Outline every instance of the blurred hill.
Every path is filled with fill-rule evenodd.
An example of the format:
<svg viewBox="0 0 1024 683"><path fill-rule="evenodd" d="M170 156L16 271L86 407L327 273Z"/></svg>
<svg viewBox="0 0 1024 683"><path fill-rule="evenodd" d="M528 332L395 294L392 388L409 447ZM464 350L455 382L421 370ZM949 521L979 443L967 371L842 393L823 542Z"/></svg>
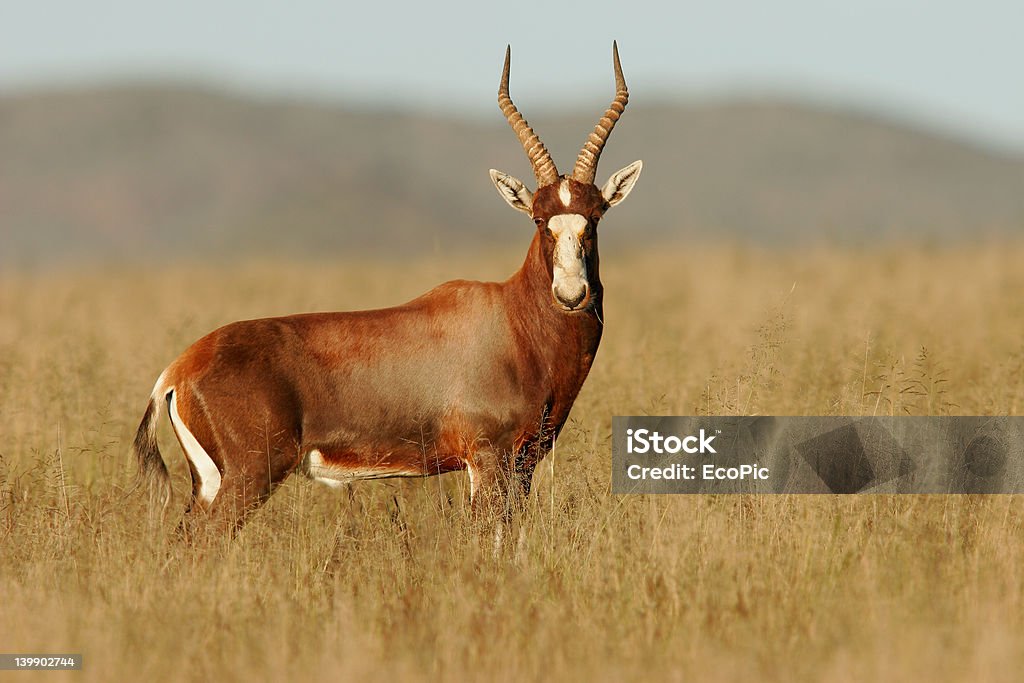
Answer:
<svg viewBox="0 0 1024 683"><path fill-rule="evenodd" d="M500 168L534 184L524 153L495 105L492 124L406 113L362 110L323 103L257 99L194 87L126 87L0 96L0 264L43 264L71 260L150 259L162 256L217 259L231 254L338 255L385 249L396 253L499 243L525 243L533 225L506 207L490 184L487 169ZM699 105L653 105L635 97L603 156L598 181L637 157L645 161L645 172L630 201L615 211L602 235L607 242L656 239L747 240L770 244L815 241L861 243L881 239L944 241L967 240L994 233L1024 234L1024 155L994 151L862 114L777 102L722 102ZM580 145L607 103L601 99L578 115L522 109L566 173L570 171Z"/></svg>

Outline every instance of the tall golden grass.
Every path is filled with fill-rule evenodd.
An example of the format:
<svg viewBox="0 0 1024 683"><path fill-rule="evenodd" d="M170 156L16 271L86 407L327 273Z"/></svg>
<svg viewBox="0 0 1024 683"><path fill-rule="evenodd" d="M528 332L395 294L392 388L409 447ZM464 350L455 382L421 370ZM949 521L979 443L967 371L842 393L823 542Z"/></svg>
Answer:
<svg viewBox="0 0 1024 683"><path fill-rule="evenodd" d="M615 496L610 493L610 417L633 414L1019 414L1024 398L1024 245L990 245L965 248L777 251L720 247L603 254L607 330L595 366L552 456L539 466L528 508L521 514L526 543L495 557L469 521L464 477L360 483L339 494L296 477L280 490L235 539L198 552L167 537L176 519L151 529L142 497L124 497L134 472L128 446L153 383L164 366L198 336L230 320L306 311L375 307L399 303L453 276L501 279L517 268L520 254L460 255L412 263L272 263L1 275L0 285L0 652L84 652L83 672L46 675L52 680L405 680L1015 680L1024 668L1024 503L1016 496ZM176 517L187 492L187 469L164 420L160 443L174 475Z"/></svg>

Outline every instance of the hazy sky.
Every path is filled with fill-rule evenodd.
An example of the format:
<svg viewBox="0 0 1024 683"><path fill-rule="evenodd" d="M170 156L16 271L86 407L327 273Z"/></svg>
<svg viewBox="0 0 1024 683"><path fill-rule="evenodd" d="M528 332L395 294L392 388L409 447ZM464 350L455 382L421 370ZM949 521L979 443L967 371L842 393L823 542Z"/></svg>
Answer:
<svg viewBox="0 0 1024 683"><path fill-rule="evenodd" d="M611 94L610 43L617 38L633 101L743 93L800 95L886 112L1024 151L1024 0L927 1L923 0L792 0L673 2L626 0L615 3L539 3L470 1L401 3L298 0L275 3L205 0L152 3L142 0L0 1L0 90L126 78L200 79L272 93L310 93L351 102L402 105L417 102L470 115L496 116L495 94L505 43L513 43L512 95L526 112L570 102L604 107Z"/></svg>

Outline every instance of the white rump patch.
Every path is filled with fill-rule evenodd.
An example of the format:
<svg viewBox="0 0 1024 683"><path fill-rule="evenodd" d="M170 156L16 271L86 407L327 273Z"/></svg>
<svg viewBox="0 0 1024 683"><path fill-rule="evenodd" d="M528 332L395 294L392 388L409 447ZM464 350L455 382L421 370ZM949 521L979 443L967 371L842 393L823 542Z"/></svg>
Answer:
<svg viewBox="0 0 1024 683"><path fill-rule="evenodd" d="M565 207L569 207L571 203L571 192L568 179L562 179L559 189L559 197Z"/></svg>
<svg viewBox="0 0 1024 683"><path fill-rule="evenodd" d="M352 467L327 464L319 450L314 449L309 452L306 461L306 473L313 479L332 488L337 488L343 485L360 480L392 478L397 477L415 477L424 476L418 471L404 471L391 467L356 466Z"/></svg>
<svg viewBox="0 0 1024 683"><path fill-rule="evenodd" d="M219 491L222 483L221 474L213 460L183 422L178 412L176 402L176 391L171 396L169 411L170 419L176 435L181 445L199 478L199 496L207 505L211 504Z"/></svg>
<svg viewBox="0 0 1024 683"><path fill-rule="evenodd" d="M165 382L170 369L168 366L160 375L155 384L150 397L155 400L163 400L169 391L173 390L173 387L166 387Z"/></svg>

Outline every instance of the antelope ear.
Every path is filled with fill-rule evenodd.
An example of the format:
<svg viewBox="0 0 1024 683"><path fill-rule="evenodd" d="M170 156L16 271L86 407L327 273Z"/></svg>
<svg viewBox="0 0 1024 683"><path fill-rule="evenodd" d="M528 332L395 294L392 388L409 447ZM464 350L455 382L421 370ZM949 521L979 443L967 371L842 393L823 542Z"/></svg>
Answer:
<svg viewBox="0 0 1024 683"><path fill-rule="evenodd" d="M642 168L642 161L638 160L618 171L612 175L602 189L602 195L609 204L609 206L614 206L624 200L631 191L640 175Z"/></svg>
<svg viewBox="0 0 1024 683"><path fill-rule="evenodd" d="M533 195L531 191L518 179L494 169L490 169L490 176L501 197L512 207L527 214L531 214Z"/></svg>

